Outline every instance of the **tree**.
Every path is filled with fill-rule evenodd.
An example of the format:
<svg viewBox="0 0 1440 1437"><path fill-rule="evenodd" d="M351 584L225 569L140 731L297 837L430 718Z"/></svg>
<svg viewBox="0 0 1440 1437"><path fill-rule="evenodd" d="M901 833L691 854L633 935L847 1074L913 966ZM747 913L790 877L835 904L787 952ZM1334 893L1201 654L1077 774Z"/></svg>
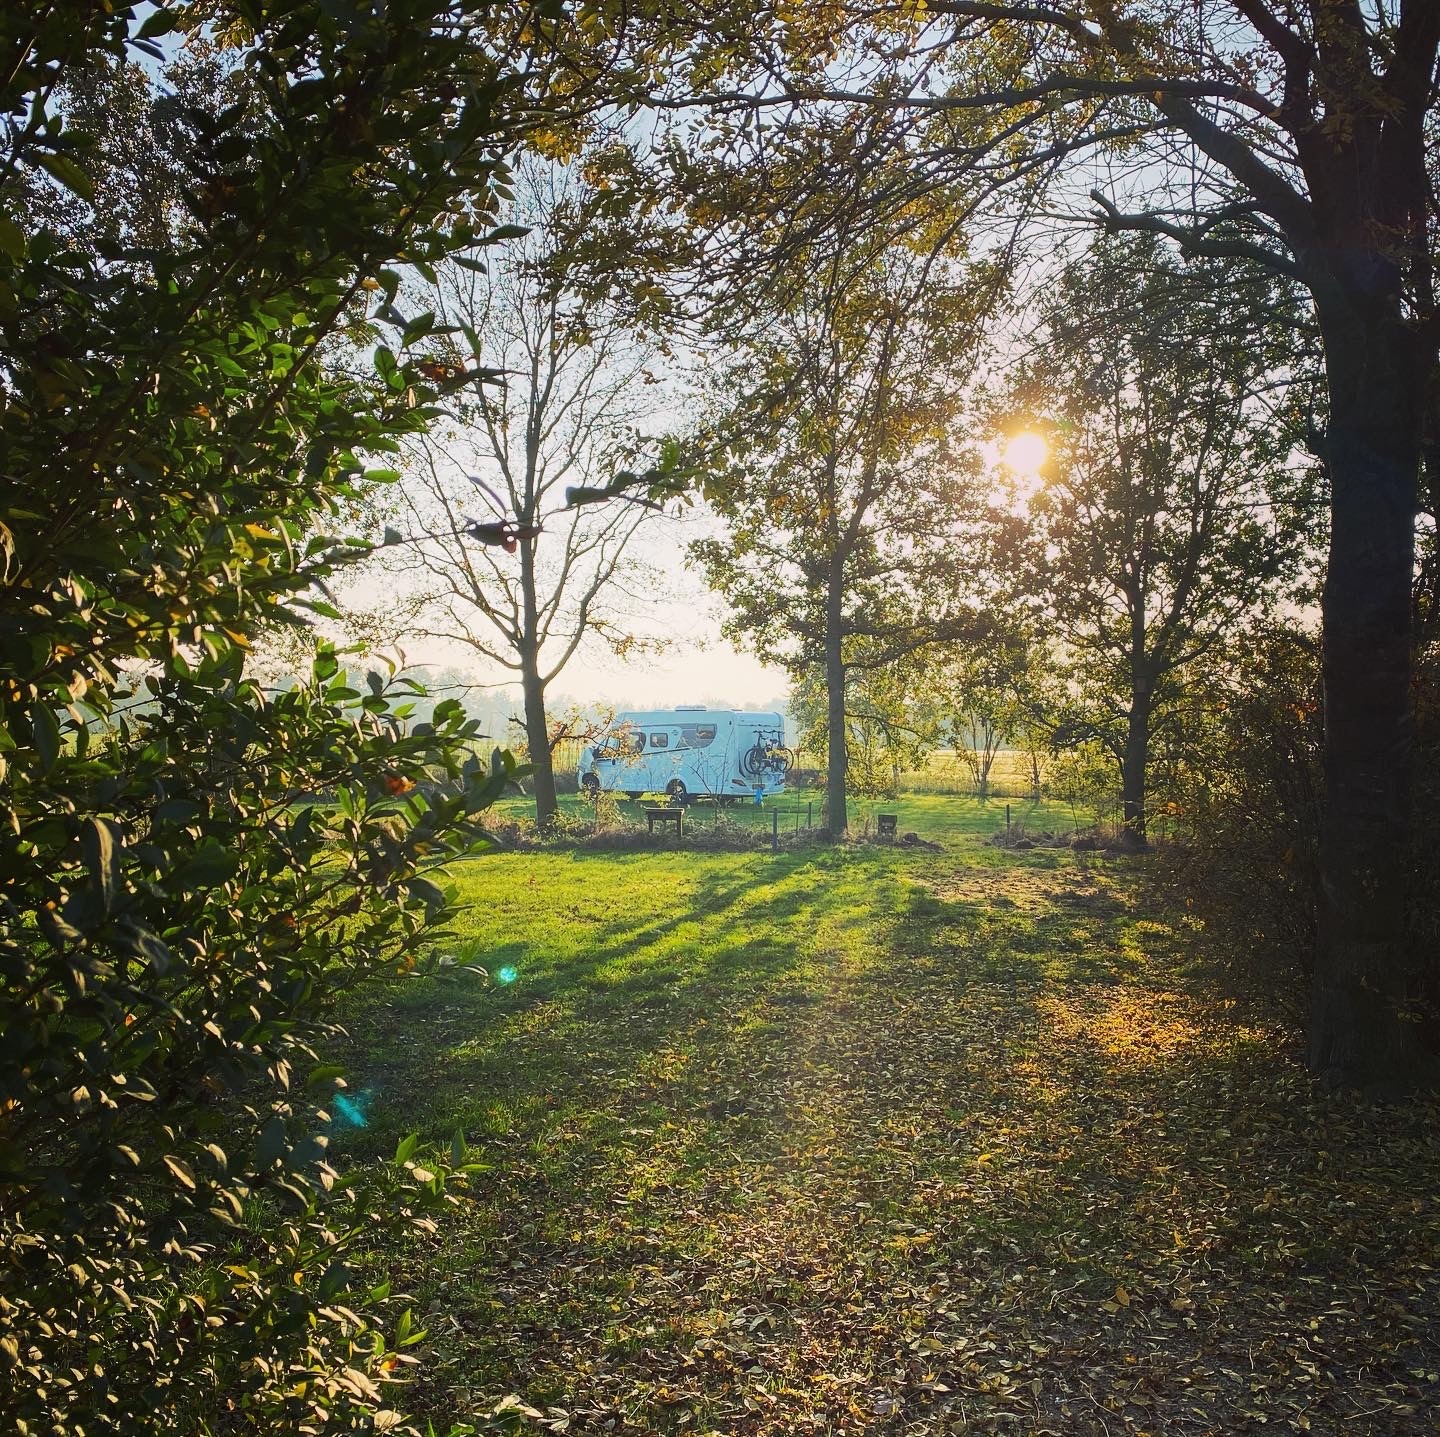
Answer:
<svg viewBox="0 0 1440 1437"><path fill-rule="evenodd" d="M1051 450L1016 564L1016 576L1043 626L1068 650L1080 726L1110 750L1120 770L1123 824L1131 842L1145 842L1147 773L1156 736L1170 722L1198 663L1246 618L1274 603L1298 549L1290 458L1303 416L1270 323L1286 299L1272 284L1221 277L1217 261L1179 265L1152 238L1100 239L1059 277L1032 352L1012 381L1015 404L1041 419Z"/></svg>
<svg viewBox="0 0 1440 1437"><path fill-rule="evenodd" d="M380 670L352 689L323 648L302 684L269 693L247 669L253 639L270 624L303 624L355 548L327 532L364 496L365 463L435 416L442 392L486 376L434 380L423 333L394 310L400 264L424 268L489 241L501 153L514 143L523 49L486 46L489 7L437 0L209 3L199 8L235 82L166 92L164 40L178 20L171 8L62 3L0 11L0 451L5 455L6 503L0 534L0 901L3 1047L0 1051L0 1407L16 1430L370 1429L398 1350L416 1341L383 1292L358 1289L346 1259L361 1242L443 1205L445 1159L420 1167L405 1143L392 1168L339 1176L327 1158L324 1123L338 1075L318 1062L339 996L368 977L432 961L448 900L428 871L477 841L476 819L514 770L468 756L476 731L456 705L437 705L426 725L407 724L409 686ZM105 69L163 145L164 205L129 208L117 197L142 190L103 105L56 104ZM357 340L376 355L373 371L345 374Z"/></svg>
<svg viewBox="0 0 1440 1437"><path fill-rule="evenodd" d="M990 775L1002 744L1006 736L1001 727L1001 717L992 706L983 699L972 698L952 725L952 740L959 749L965 764L970 772L977 796L984 802L990 797Z"/></svg>
<svg viewBox="0 0 1440 1437"><path fill-rule="evenodd" d="M858 672L883 669L927 646L978 626L955 592L967 516L975 506L952 435L959 380L969 355L961 325L976 301L972 287L929 282L919 258L873 238L816 272L784 295L774 313L745 327L735 341L738 358L725 372L715 426L733 460L712 485L713 503L728 527L727 537L694 546L708 579L733 605L726 629L767 657L779 656L797 678L812 670L821 673L826 703L826 824L837 838L846 832L847 681Z"/></svg>
<svg viewBox="0 0 1440 1437"><path fill-rule="evenodd" d="M988 645L949 657L928 685L930 707L942 716L943 731L970 774L977 796L983 801L989 798L991 773L1002 745L1011 738L1021 719L1014 654L1004 645Z"/></svg>
<svg viewBox="0 0 1440 1437"><path fill-rule="evenodd" d="M1434 299L1436 65L1440 11L1430 0L1402 0L1368 10L1355 0L1209 0L1185 9L1149 2L1046 6L991 0L936 0L919 7L897 4L786 9L760 25L748 5L656 14L634 28L636 45L668 44L685 57L690 96L661 90L660 106L707 104L723 147L753 176L761 213L746 232L765 233L770 264L836 227L853 228L866 212L883 220L918 202L937 203L973 220L979 188L1010 199L1022 220L1045 190L1087 156L1114 163L1093 197L1104 225L1165 235L1191 254L1245 261L1298 282L1308 294L1324 347L1328 415L1316 439L1330 489L1330 554L1323 591L1326 801L1309 1062L1335 1082L1400 1087L1436 1070L1414 1015L1419 995L1435 996L1436 974L1406 937L1413 810L1412 589L1419 476L1440 338ZM867 172L897 156L909 177L876 190ZM763 128L735 119L763 108L783 119Z"/></svg>
<svg viewBox="0 0 1440 1437"><path fill-rule="evenodd" d="M408 445L406 470L392 515L404 540L389 568L415 582L410 606L418 633L454 642L519 676L538 824L550 824L558 808L551 752L561 737L547 715L547 691L584 643L598 638L618 653L634 653L657 641L638 632L627 604L650 579L632 544L655 505L634 501L572 506L573 491L596 491L637 445L636 427L654 406L641 393L655 381L653 352L630 339L620 321L601 304L582 305L566 291L561 265L584 227L593 197L575 173L532 159L520 165L510 219L529 231L484 269L449 267L428 299L440 326L456 328L504 376L500 384L480 388L454 405L452 423L436 426ZM476 544L471 514L479 511L490 526L511 525L498 544Z"/></svg>
<svg viewBox="0 0 1440 1437"><path fill-rule="evenodd" d="M896 796L899 773L919 766L936 743L937 729L912 701L919 665L903 659L884 666L854 668L846 673L844 729L846 792L863 797ZM798 675L785 705L797 732L797 746L803 754L815 755L827 768L831 738L823 669L813 668Z"/></svg>

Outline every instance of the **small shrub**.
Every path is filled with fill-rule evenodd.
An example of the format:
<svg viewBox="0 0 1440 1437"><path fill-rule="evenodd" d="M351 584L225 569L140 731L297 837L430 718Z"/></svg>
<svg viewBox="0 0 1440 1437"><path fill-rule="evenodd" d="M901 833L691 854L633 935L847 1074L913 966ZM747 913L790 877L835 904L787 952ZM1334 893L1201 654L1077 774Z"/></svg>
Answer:
<svg viewBox="0 0 1440 1437"><path fill-rule="evenodd" d="M1090 741L1058 753L1051 762L1046 784L1047 794L1070 806L1074 828L1092 826L1101 832L1112 831L1118 826L1119 805L1116 768L1112 757L1098 742Z"/></svg>
<svg viewBox="0 0 1440 1437"><path fill-rule="evenodd" d="M1163 858L1162 875L1203 923L1214 941L1212 951L1224 956L1246 986L1290 1007L1301 1003L1314 941L1321 811L1323 714L1318 646L1307 634L1275 630L1257 638L1235 657L1221 702L1212 707L1209 723L1193 732L1190 762L1178 773L1168 801L1169 815L1180 840Z"/></svg>

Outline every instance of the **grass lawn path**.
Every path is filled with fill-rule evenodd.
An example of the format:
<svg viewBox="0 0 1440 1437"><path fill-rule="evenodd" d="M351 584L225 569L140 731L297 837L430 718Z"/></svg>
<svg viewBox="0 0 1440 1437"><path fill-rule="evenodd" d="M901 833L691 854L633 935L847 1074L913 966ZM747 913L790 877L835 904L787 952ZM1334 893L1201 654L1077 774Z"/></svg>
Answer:
<svg viewBox="0 0 1440 1437"><path fill-rule="evenodd" d="M370 1124L342 1144L357 1160L415 1128L442 1142L459 1126L493 1167L429 1245L375 1256L411 1294L429 1337L425 1362L402 1404L436 1420L476 1422L511 1393L521 1401L492 1423L536 1432L1163 1434L1261 1431L1406 1435L1440 1430L1440 1127L1434 1102L1383 1109L1317 1091L1298 1068L1292 1038L1229 1005L1193 965L1204 937L1143 910L1133 868L1053 853L1006 855L972 844L937 856L865 848L764 854L524 854L480 861L467 869L471 955L513 983L401 982L354 1020L353 1082Z"/></svg>

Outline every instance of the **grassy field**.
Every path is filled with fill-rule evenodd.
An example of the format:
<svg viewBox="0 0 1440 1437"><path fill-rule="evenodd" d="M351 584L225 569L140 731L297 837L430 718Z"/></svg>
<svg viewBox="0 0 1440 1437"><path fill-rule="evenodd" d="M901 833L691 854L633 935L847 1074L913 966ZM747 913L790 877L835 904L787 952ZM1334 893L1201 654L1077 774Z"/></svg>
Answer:
<svg viewBox="0 0 1440 1437"><path fill-rule="evenodd" d="M1381 1109L1317 1091L1298 1068L1292 1035L1230 1004L1196 964L1204 936L1141 905L1134 865L1048 849L1014 855L959 837L943 854L856 846L767 853L510 853L466 866L465 949L495 980L400 979L352 1021L352 1092L367 1121L339 1143L352 1161L387 1150L412 1129L443 1144L458 1127L492 1166L433 1239L373 1258L408 1293L429 1336L403 1405L437 1423L551 1432L1009 1434L1426 1433L1440 1412L1440 1114L1434 1102Z"/></svg>
<svg viewBox="0 0 1440 1437"><path fill-rule="evenodd" d="M1012 822L1032 832L1072 830L1078 821L1069 806L1052 800L979 800L970 796L903 793L894 799L851 799L849 807L849 823L854 836L875 832L878 813L896 813L901 832L912 831L933 842L970 835L986 836L1004 828L1008 809ZM772 810L779 809L782 833L821 822L821 794L808 791L786 793L759 806L748 803L721 807L703 802L690 805L686 811L686 825L703 827L717 822L740 823L770 829ZM533 818L533 800L513 796L498 803L493 812L502 819ZM574 793L561 795L561 813L579 820L589 818L593 810L588 800ZM623 798L614 806L621 818L643 825L645 801L631 802Z"/></svg>
<svg viewBox="0 0 1440 1437"><path fill-rule="evenodd" d="M899 785L902 791L944 794L970 794L974 787L973 773L961 753L952 749L939 749L929 754L922 768L901 772ZM1028 754L1012 750L1005 750L996 754L989 776L991 792L1024 797L1032 791L1033 775ZM1049 761L1042 757L1041 770L1043 779Z"/></svg>

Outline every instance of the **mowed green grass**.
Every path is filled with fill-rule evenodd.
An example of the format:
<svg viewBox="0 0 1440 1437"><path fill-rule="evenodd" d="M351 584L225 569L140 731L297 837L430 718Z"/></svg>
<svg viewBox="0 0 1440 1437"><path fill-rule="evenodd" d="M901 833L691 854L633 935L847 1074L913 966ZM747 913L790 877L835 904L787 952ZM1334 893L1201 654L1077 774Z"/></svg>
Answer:
<svg viewBox="0 0 1440 1437"><path fill-rule="evenodd" d="M456 876L470 903L452 947L492 976L398 979L350 1017L352 1090L367 1125L337 1137L340 1162L364 1162L412 1130L443 1147L457 1130L487 1164L434 1235L368 1260L410 1295L427 1337L417 1375L393 1402L445 1429L723 1434L936 1433L1425 1432L1440 1407L1440 1113L1434 1101L1380 1108L1316 1090L1298 1066L1294 1033L1239 1009L1204 977L1202 932L1142 902L1135 863L1061 851L1003 852L970 838L934 854L860 845L752 853L512 852L463 864Z"/></svg>
<svg viewBox="0 0 1440 1437"><path fill-rule="evenodd" d="M1028 832L1068 832L1077 826L1077 816L1068 805L1052 800L979 800L971 796L904 793L893 799L851 799L848 812L851 835L875 834L878 814L896 813L900 832L914 831L927 840L941 842L963 837L986 836L1004 828L1008 808L1011 824L1023 826ZM718 822L743 824L770 830L773 812L779 810L781 832L790 833L809 824L821 824L822 797L812 790L781 794L759 806L749 803L720 806L701 801L686 807L686 825L703 827ZM533 800L518 796L502 800L493 811L499 818L522 819L533 817ZM628 821L644 825L644 808L665 805L662 799L632 802L621 797L616 804L617 813ZM561 812L580 821L592 815L591 803L579 794L561 794Z"/></svg>

